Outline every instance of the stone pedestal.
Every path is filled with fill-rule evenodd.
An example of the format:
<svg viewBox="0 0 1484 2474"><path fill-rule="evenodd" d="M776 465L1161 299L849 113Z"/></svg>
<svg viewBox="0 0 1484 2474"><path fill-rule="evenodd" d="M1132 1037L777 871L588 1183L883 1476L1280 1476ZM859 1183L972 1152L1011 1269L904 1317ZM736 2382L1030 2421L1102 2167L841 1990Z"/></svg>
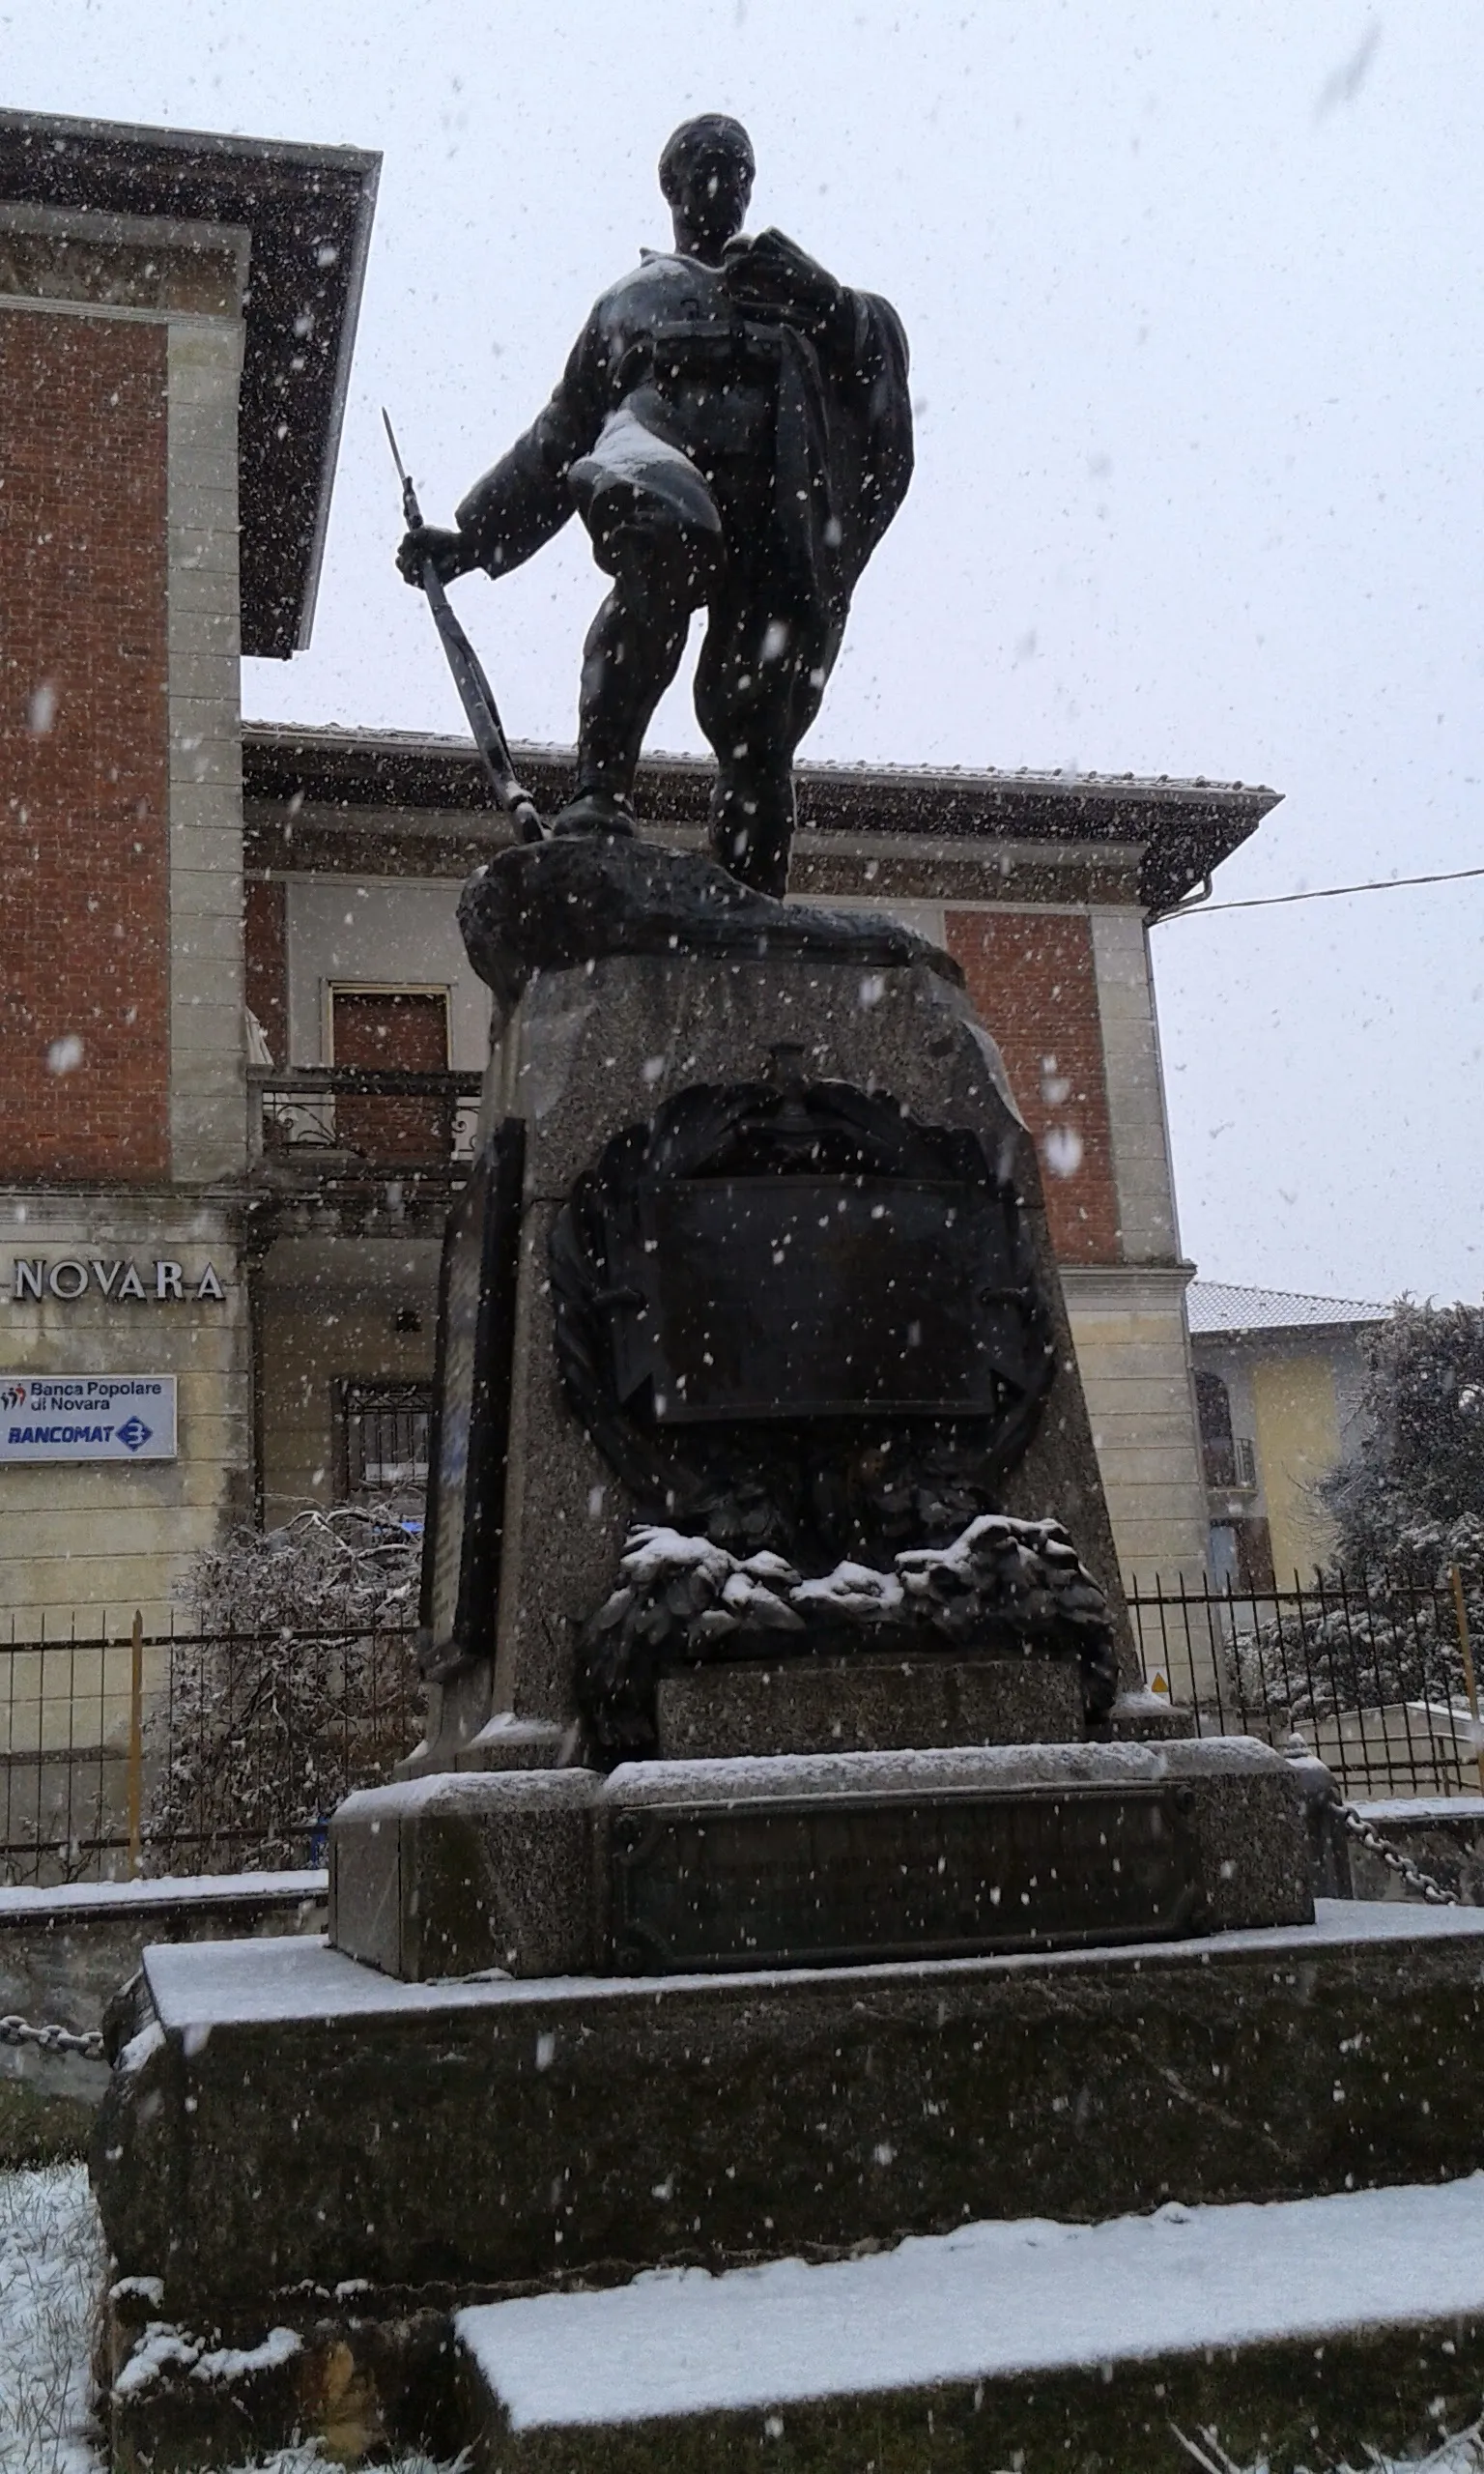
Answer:
<svg viewBox="0 0 1484 2474"><path fill-rule="evenodd" d="M1037 2219L1042 2243L1127 2214L1157 2244L1157 2211L1422 2185L1464 2190L1484 2164L1484 2088L1474 2062L1484 2021L1484 1911L1327 1904L1314 1923L1130 1948L733 1976L400 1982L308 1940L148 1949L137 2033L120 2059L100 2127L94 2173L115 2273L105 2344L115 2374L139 2355L155 2364L106 2406L117 2469L224 2463L319 2433L342 2457L357 2432L384 2456L405 2446L543 2474L768 2462L779 2453L759 2411L722 2427L604 2425L512 2436L456 2379L458 2310L501 2298L616 2288L651 2269L846 2259L988 2220ZM885 2379L855 2400L843 2437L788 2407L785 2439L800 2466L864 2463L891 2431L897 2465L932 2474L950 2431L965 2463L1065 2462L1169 2463L1145 2446L1176 2411L1187 2431L1254 2388L1251 2356L1234 2361L1213 2335L1217 2380L1207 2350L1169 2362L1124 2414L1103 2355L1084 2364L1072 2456L1058 2412L996 2421L994 2392L917 2396L913 2431ZM1335 2443L1351 2462L1393 2427L1366 2409L1398 2384L1393 2340L1418 2310L1411 2287L1361 2313L1356 2346L1375 2367L1374 2392L1357 2402L1323 2325L1268 2377L1243 2453L1291 2429L1303 2458L1313 2416L1293 2422L1295 2399L1355 2405ZM1478 2335L1454 2317L1407 2389L1416 2430L1432 2397L1477 2402ZM191 2375L197 2354L228 2347L248 2358L229 2388ZM645 2340L664 2361L680 2341L653 2278ZM148 2350L147 2323L177 2331L181 2356ZM1000 2287L985 2278L979 2324L1000 2325ZM1054 2408L1056 2385L1040 2370L1026 2387ZM1137 2350L1157 2347L1159 2327L1143 2321Z"/></svg>
<svg viewBox="0 0 1484 2474"><path fill-rule="evenodd" d="M434 1687L427 1741L407 1767L410 1772L484 1766L490 1719L502 1712L562 1732L574 1721L573 1653L578 1632L611 1593L637 1505L628 1489L582 1429L562 1391L555 1344L549 1245L553 1225L577 1181L614 1135L696 1084L765 1083L782 1070L892 1095L915 1119L971 1132L1017 1185L1039 1282L1052 1319L1055 1370L1036 1435L1000 1490L1002 1509L1020 1517L1062 1521L1113 1610L1126 1685L1139 1683L1093 1442L1047 1232L1035 1149L1016 1112L997 1051L957 988L922 962L879 967L797 954L748 960L681 954L666 957L620 955L541 973L511 1012L487 1079L483 1127L516 1116L525 1122L524 1196L495 1658Z"/></svg>

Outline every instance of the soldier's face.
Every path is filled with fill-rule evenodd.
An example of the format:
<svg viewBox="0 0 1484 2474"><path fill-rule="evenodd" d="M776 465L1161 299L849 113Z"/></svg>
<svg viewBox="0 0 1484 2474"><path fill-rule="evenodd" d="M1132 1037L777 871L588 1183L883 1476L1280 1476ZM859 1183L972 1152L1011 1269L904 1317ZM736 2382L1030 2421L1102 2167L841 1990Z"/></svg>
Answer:
<svg viewBox="0 0 1484 2474"><path fill-rule="evenodd" d="M745 161L728 150L703 148L684 159L675 172L673 205L676 218L693 240L718 248L741 229L751 195L754 175Z"/></svg>

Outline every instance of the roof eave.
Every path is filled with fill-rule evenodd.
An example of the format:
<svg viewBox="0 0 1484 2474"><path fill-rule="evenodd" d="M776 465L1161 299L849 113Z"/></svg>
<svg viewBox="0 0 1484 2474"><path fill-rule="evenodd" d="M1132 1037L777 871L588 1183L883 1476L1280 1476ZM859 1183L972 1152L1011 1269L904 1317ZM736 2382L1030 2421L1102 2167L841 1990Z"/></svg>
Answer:
<svg viewBox="0 0 1484 2474"><path fill-rule="evenodd" d="M285 659L310 640L382 157L377 152L0 109L0 197L107 215L144 216L246 229L251 243L240 441L243 649L245 655ZM312 247L304 212L322 203L337 244L328 256ZM295 321L308 301L311 337L322 332L328 349L318 356Z"/></svg>
<svg viewBox="0 0 1484 2474"><path fill-rule="evenodd" d="M889 832L972 841L1117 842L1142 846L1141 889L1146 906L1157 911L1197 885L1254 830L1281 795L1263 787L1082 775L978 772L805 762L798 767L800 832ZM244 731L245 787L255 796L316 799L348 805L427 807L457 813L488 811L490 795L472 744L455 737L277 724L248 724ZM646 811L654 822L699 821L705 814L714 773L708 759L656 754L642 761L640 784ZM513 750L518 771L541 805L569 796L574 774L571 750L521 745Z"/></svg>
<svg viewBox="0 0 1484 2474"><path fill-rule="evenodd" d="M330 505L370 247L371 231L379 187L382 156L370 154L357 158L363 167L345 298L330 405L323 444L315 526L306 570L294 651L309 648L327 543Z"/></svg>

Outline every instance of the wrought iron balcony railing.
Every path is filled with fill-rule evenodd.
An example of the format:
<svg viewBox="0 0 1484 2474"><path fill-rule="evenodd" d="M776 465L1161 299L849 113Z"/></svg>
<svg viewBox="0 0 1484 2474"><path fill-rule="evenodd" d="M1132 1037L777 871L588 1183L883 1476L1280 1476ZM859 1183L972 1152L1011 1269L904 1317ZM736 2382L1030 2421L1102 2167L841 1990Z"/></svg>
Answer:
<svg viewBox="0 0 1484 2474"><path fill-rule="evenodd" d="M268 1168L344 1174L444 1174L468 1165L472 1157L482 1078L473 1072L340 1066L286 1068L249 1067L249 1087L255 1101L250 1120L255 1158Z"/></svg>

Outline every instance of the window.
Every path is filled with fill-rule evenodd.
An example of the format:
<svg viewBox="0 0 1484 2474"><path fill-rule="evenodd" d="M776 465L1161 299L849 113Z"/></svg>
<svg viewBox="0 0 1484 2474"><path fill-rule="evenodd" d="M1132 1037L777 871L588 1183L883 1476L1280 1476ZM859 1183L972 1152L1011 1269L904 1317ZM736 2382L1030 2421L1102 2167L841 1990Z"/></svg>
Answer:
<svg viewBox="0 0 1484 2474"><path fill-rule="evenodd" d="M341 1459L344 1494L386 1496L425 1488L429 1471L429 1440L433 1402L433 1386L423 1383L347 1381L340 1388Z"/></svg>
<svg viewBox="0 0 1484 2474"><path fill-rule="evenodd" d="M1228 1387L1221 1375L1202 1367L1195 1370L1195 1386L1205 1482L1208 1488L1229 1489L1237 1482L1232 1418Z"/></svg>

